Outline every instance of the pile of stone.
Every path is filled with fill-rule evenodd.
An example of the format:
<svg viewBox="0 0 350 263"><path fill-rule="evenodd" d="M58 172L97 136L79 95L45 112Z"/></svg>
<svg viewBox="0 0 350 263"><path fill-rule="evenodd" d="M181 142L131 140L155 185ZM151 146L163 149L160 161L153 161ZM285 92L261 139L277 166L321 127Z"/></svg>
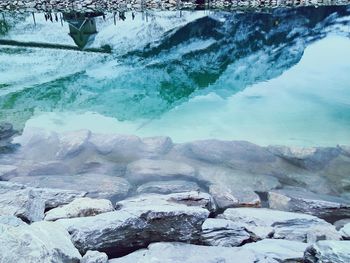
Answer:
<svg viewBox="0 0 350 263"><path fill-rule="evenodd" d="M6 142L19 145L12 153L0 154L0 262L83 262L87 263L148 262L235 262L301 262L350 262L350 210L348 173L350 169L349 147L343 146L324 148L294 148L277 146L261 147L248 142L207 140L175 145L169 137L140 138L135 136L94 134L89 131L78 131L61 134L35 129L25 129L22 135ZM13 136L11 129L3 129L0 135L9 134L8 139Z"/></svg>

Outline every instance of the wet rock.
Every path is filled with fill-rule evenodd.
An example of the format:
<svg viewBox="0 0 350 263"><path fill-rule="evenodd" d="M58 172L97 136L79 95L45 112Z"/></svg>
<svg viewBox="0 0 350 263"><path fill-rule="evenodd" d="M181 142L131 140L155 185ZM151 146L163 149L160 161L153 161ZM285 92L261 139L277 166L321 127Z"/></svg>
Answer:
<svg viewBox="0 0 350 263"><path fill-rule="evenodd" d="M132 197L121 201L116 204L117 209L134 208L143 207L147 207L152 208L152 205L157 205L161 204L164 205L179 204L183 204L187 206L195 206L207 209L208 211L212 212L216 211L216 206L212 197L208 194L195 191L191 191L193 192L175 193L166 195L156 194L143 194L139 196Z"/></svg>
<svg viewBox="0 0 350 263"><path fill-rule="evenodd" d="M339 231L343 238L343 239L348 240L350 240L350 223L347 223L345 226L340 229L340 231Z"/></svg>
<svg viewBox="0 0 350 263"><path fill-rule="evenodd" d="M128 165L126 174L126 178L130 181L139 184L151 181L162 180L187 179L193 179L195 174L195 170L189 165L183 163L166 160L141 159L132 163Z"/></svg>
<svg viewBox="0 0 350 263"><path fill-rule="evenodd" d="M342 219L335 222L333 224L336 228L338 230L345 226L347 223L350 223L350 218L346 218L348 219Z"/></svg>
<svg viewBox="0 0 350 263"><path fill-rule="evenodd" d="M240 263L253 263L251 262L260 263L267 262L272 263L276 263L278 262L253 251L240 248L231 248L216 246L212 247L208 246L202 246L180 243L155 243L150 245L149 245L147 249L143 249L135 252L123 257L110 260L109 263L123 263L146 262L178 263L186 262L191 263L203 262L212 263L224 262L227 263L235 263L238 259Z"/></svg>
<svg viewBox="0 0 350 263"><path fill-rule="evenodd" d="M89 250L90 251L87 251L80 262L81 263L108 263L108 258L106 254L102 252L97 251L93 251Z"/></svg>
<svg viewBox="0 0 350 263"><path fill-rule="evenodd" d="M304 242L314 242L318 240L331 239L338 240L341 238L340 234L336 231L335 227L323 220L311 215L287 212L261 208L228 208L223 214L218 217L230 220L245 227L250 232L259 238L263 239L267 238L282 239Z"/></svg>
<svg viewBox="0 0 350 263"><path fill-rule="evenodd" d="M92 216L103 213L113 211L114 209L112 204L109 200L103 199L79 198L66 205L60 206L62 207L55 208L45 213L45 220L50 221L54 221L59 219L68 218L81 217Z"/></svg>
<svg viewBox="0 0 350 263"><path fill-rule="evenodd" d="M31 222L38 221L42 220L44 216L45 202L37 192L31 189L23 188L20 187L7 182L0 182L0 215L11 215L16 216L26 221Z"/></svg>
<svg viewBox="0 0 350 263"><path fill-rule="evenodd" d="M279 210L304 213L314 215L323 218L339 218L350 217L350 201L342 198L328 195L315 194L309 191L303 189L297 188L285 188L287 189L276 190L270 191L268 195L268 200L270 208Z"/></svg>
<svg viewBox="0 0 350 263"><path fill-rule="evenodd" d="M80 252L84 253L88 250L97 250L106 252L111 254L129 250L134 250L147 245L151 242L167 241L198 242L200 236L201 226L209 214L208 210L197 206L190 206L169 201L162 199L159 194L157 198L155 197L148 202L137 198L135 202L127 201L120 205L121 209L117 211L105 213L90 217L86 217L67 219L61 219L56 221L65 227L71 235L73 242Z"/></svg>
<svg viewBox="0 0 350 263"><path fill-rule="evenodd" d="M12 165L0 165L0 181L7 181L17 175L17 167Z"/></svg>
<svg viewBox="0 0 350 263"><path fill-rule="evenodd" d="M26 225L26 223L22 221L22 220L15 216L0 216L0 224L12 226L17 227L15 226Z"/></svg>
<svg viewBox="0 0 350 263"><path fill-rule="evenodd" d="M38 263L39 262L49 262L80 263L81 256L78 251L73 245L70 239L68 232L60 225L50 222L37 222L30 225L23 225L15 227L0 225L0 262Z"/></svg>
<svg viewBox="0 0 350 263"><path fill-rule="evenodd" d="M314 244L307 248L304 254L304 263L339 263L350 262L350 251L349 249L350 245L350 241L340 241L326 240L324 241L319 241L315 244Z"/></svg>
<svg viewBox="0 0 350 263"><path fill-rule="evenodd" d="M225 164L231 167L236 168L247 168L248 163L252 167L256 166L255 165L271 163L276 161L276 157L268 151L262 147L248 142L242 141L230 141L208 140L202 140L188 143L178 146L178 151L187 157L203 161L214 164Z"/></svg>
<svg viewBox="0 0 350 263"><path fill-rule="evenodd" d="M164 194L177 193L193 191L199 191L200 187L195 182L179 180L173 180L169 181L155 181L149 182L138 187L136 191L138 193L155 193Z"/></svg>
<svg viewBox="0 0 350 263"><path fill-rule="evenodd" d="M60 136L59 147L58 151L57 152L56 157L60 159L71 158L83 151L87 144L91 135L91 132L87 130L81 130L79 131L69 132L65 133Z"/></svg>
<svg viewBox="0 0 350 263"><path fill-rule="evenodd" d="M253 243L246 244L242 248L250 250L254 252L262 254L274 259L278 262L292 262L296 263L299 262L303 262L304 251L308 246L308 244L300 242L280 239L266 239Z"/></svg>
<svg viewBox="0 0 350 263"><path fill-rule="evenodd" d="M261 207L261 202L259 197L253 190L246 187L244 188L240 188L232 187L230 188L224 185L217 184L209 186L209 192L215 201L217 205L219 210L224 210L228 208L241 207Z"/></svg>
<svg viewBox="0 0 350 263"><path fill-rule="evenodd" d="M322 147L316 148L317 147L309 148L290 147L284 146L269 146L268 149L269 151L279 157L284 159L289 162L293 164L309 170L320 170L324 168L329 162L335 158L340 154L340 150L337 148L320 148Z"/></svg>
<svg viewBox="0 0 350 263"><path fill-rule="evenodd" d="M112 176L100 174L79 174L75 175L64 175L36 176L16 177L10 180L13 182L20 183L30 186L37 187L45 187L63 189L68 190L83 191L88 193L86 194L90 197L115 200L125 198L130 190L131 186L128 181L123 178Z"/></svg>
<svg viewBox="0 0 350 263"><path fill-rule="evenodd" d="M215 246L234 247L239 246L246 242L248 242L251 238L251 236L246 229L242 226L240 226L230 220L213 218L209 218L203 223L202 228L202 235L201 239L203 244L211 246Z"/></svg>

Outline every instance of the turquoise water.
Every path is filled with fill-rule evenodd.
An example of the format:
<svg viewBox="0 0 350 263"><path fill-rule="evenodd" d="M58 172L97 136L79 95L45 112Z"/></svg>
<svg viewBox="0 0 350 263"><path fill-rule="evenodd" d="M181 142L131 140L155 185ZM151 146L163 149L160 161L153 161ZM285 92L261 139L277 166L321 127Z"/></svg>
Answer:
<svg viewBox="0 0 350 263"><path fill-rule="evenodd" d="M300 146L350 144L350 7L339 7L275 9L269 12L210 12L206 11L160 12L151 12L146 16L136 12L135 20L131 20L131 13L126 13L126 21L118 20L115 25L112 13L95 19L98 33L93 36L85 48L99 49L108 45L112 53L102 53L71 50L52 47L46 48L10 45L0 45L0 119L12 122L19 128L28 127L40 127L57 131L84 129L105 133L134 134L144 136L167 135L177 142L211 138L234 140L246 140L263 145L276 144L296 145ZM43 43L76 47L77 43L69 35L68 21L46 21L43 14L36 14L36 26L31 15L16 15L6 14L7 29L2 31L0 39L13 40L19 43Z"/></svg>

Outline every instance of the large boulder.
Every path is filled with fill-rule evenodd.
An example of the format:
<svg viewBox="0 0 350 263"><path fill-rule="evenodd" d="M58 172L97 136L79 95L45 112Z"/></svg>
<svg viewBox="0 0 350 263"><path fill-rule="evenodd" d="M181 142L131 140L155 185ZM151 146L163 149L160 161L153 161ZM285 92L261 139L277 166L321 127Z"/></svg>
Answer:
<svg viewBox="0 0 350 263"><path fill-rule="evenodd" d="M172 180L168 181L152 181L144 184L138 187L136 191L138 193L155 193L164 194L177 193L193 191L197 191L201 188L195 182L182 180Z"/></svg>
<svg viewBox="0 0 350 263"><path fill-rule="evenodd" d="M312 245L307 248L304 254L304 263L341 263L350 262L350 241L341 241L325 240L323 241L319 241Z"/></svg>
<svg viewBox="0 0 350 263"><path fill-rule="evenodd" d="M23 225L15 227L3 225L0 224L0 262L36 263L43 262L80 263L81 256L78 251L73 245L70 239L68 232L61 226L52 222L37 222L30 225Z"/></svg>
<svg viewBox="0 0 350 263"><path fill-rule="evenodd" d="M138 184L159 180L159 181L163 180L186 179L193 180L195 174L195 170L190 166L184 163L166 160L141 159L137 161L130 163L127 168L126 177L131 182Z"/></svg>
<svg viewBox="0 0 350 263"><path fill-rule="evenodd" d="M242 226L240 226L229 220L216 218L209 218L203 223L202 227L201 240L204 245L215 246L234 247L239 246L251 240L252 240L250 233Z"/></svg>
<svg viewBox="0 0 350 263"><path fill-rule="evenodd" d="M83 257L80 263L108 263L108 258L106 254L102 252L97 251L93 251L89 250Z"/></svg>
<svg viewBox="0 0 350 263"><path fill-rule="evenodd" d="M109 260L109 263L139 263L143 262L180 263L220 263L262 263L278 263L274 259L266 257L263 255L247 249L237 248L231 248L215 246L216 247L194 245L181 243L156 243L149 245L147 249L143 249L135 252L123 257Z"/></svg>
<svg viewBox="0 0 350 263"><path fill-rule="evenodd" d="M77 174L75 175L65 175L35 176L31 176L16 177L10 180L10 181L24 184L29 186L38 187L45 187L62 189L69 190L82 191L87 192L88 197L100 198L104 198L114 200L125 198L128 194L130 190L131 186L124 178L100 174Z"/></svg>
<svg viewBox="0 0 350 263"><path fill-rule="evenodd" d="M50 221L54 221L59 219L68 218L81 217L92 216L103 213L113 211L114 209L112 204L110 200L104 199L93 199L85 197L86 198L79 198L66 205L49 210L45 215L45 220Z"/></svg>
<svg viewBox="0 0 350 263"><path fill-rule="evenodd" d="M32 189L23 187L19 185L14 185L10 183L4 182L0 182L0 216L7 215L11 215L16 216L20 218L25 221L30 222L39 221L43 219L44 215L45 206L45 202L38 192Z"/></svg>
<svg viewBox="0 0 350 263"><path fill-rule="evenodd" d="M90 217L66 219L56 221L67 229L70 234L75 245L82 254L89 250L97 250L106 252L110 254L117 254L147 246L150 242L169 241L194 242L199 242L202 223L208 218L209 211L199 206L186 205L186 202L180 204L176 202L163 199L158 196L148 201L136 200L120 205L121 209L117 211L105 213Z"/></svg>
<svg viewBox="0 0 350 263"><path fill-rule="evenodd" d="M254 252L262 254L274 259L278 262L302 263L305 249L308 247L308 244L296 241L285 240L281 239L266 239L253 243L245 244L242 248L250 250Z"/></svg>
<svg viewBox="0 0 350 263"><path fill-rule="evenodd" d="M338 148L334 148L328 147L329 148L315 147L308 148L302 147L298 147L276 146L269 146L268 150L275 155L286 160L287 161L297 166L299 166L305 169L312 170L320 170L324 168L331 161L335 158L340 154L340 150Z"/></svg>
<svg viewBox="0 0 350 263"><path fill-rule="evenodd" d="M318 240L329 239L339 240L341 238L340 234L336 231L335 227L323 220L311 215L273 210L261 208L228 208L223 214L218 216L221 218L230 220L241 226L243 226L257 237L262 239L267 238L293 240L303 242L314 242Z"/></svg>
<svg viewBox="0 0 350 263"><path fill-rule="evenodd" d="M268 200L270 208L279 210L304 213L314 215L323 218L339 218L350 217L350 201L342 198L328 195L316 194L306 190L297 188L286 188L288 189L273 190L268 193Z"/></svg>

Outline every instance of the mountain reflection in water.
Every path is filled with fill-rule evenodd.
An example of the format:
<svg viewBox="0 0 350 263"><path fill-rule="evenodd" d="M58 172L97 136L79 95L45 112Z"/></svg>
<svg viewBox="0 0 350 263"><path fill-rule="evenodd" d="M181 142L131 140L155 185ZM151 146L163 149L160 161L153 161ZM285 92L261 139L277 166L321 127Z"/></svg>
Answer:
<svg viewBox="0 0 350 263"><path fill-rule="evenodd" d="M94 54L85 52L23 48L0 46L0 118L10 121L21 127L38 112L94 112L130 124L136 124L135 132L179 108L184 107L191 101L212 94L224 100L255 84L267 82L280 76L299 62L307 46L324 38L330 34L335 34L348 38L350 34L350 8L346 6L325 7L280 8L265 12L189 12L182 17L176 12L156 12L148 14L148 22L144 21L137 26L137 16L142 16L136 12L135 24L127 37L125 31L129 30L128 26L123 29L123 23L132 25L135 13L119 16L112 14L63 14L63 20L68 22L70 39L66 39L67 31L60 30L60 35L55 38L45 22L36 21L36 31L55 44L70 44L72 40L81 50L87 47L98 48L109 46L112 50L111 54ZM15 25L2 35L4 39L22 40L21 35L31 22L29 15L18 20L22 27ZM347 102L333 105L343 112L342 119L350 116L349 104ZM30 67L32 62L38 70L32 77L19 70L22 65ZM57 29L60 21L46 21ZM247 97L251 100L259 100L260 96L252 94ZM27 61L39 55L43 58L35 62ZM37 20L43 14L36 14ZM63 38L63 43L56 40ZM11 64L5 63L10 58ZM11 77L15 71L17 76Z"/></svg>

